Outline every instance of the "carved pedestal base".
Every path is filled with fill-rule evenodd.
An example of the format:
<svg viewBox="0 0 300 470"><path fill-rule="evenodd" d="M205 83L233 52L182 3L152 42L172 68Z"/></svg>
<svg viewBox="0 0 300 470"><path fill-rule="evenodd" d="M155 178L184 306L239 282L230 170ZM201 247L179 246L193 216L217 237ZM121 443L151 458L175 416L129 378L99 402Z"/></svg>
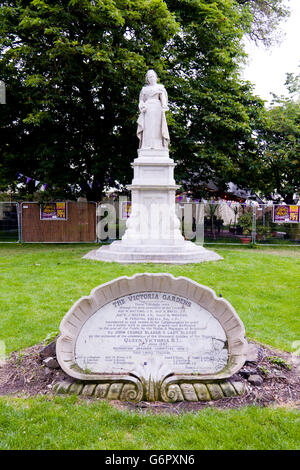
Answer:
<svg viewBox="0 0 300 470"><path fill-rule="evenodd" d="M132 200L132 207L131 214L126 224L126 231L121 240L89 252L84 258L101 261L124 263L149 263L178 264L201 263L207 261L216 261L224 259L214 252L196 244L185 240L181 233L179 219L176 213L175 196L177 187L174 177L175 162L169 157L169 151L165 149L140 149L137 157L133 162L134 176L132 184L127 188L131 190Z"/></svg>
<svg viewBox="0 0 300 470"><path fill-rule="evenodd" d="M89 397L111 400L132 401L130 402L149 401L175 402L186 401L192 402L203 401L208 401L237 396L243 394L245 390L245 385L241 382L230 381L208 382L184 383L166 384L163 382L156 387L152 384L132 383L124 383L120 382L110 383L91 383L78 381L73 383L67 382L56 383L55 390L56 394L74 394Z"/></svg>

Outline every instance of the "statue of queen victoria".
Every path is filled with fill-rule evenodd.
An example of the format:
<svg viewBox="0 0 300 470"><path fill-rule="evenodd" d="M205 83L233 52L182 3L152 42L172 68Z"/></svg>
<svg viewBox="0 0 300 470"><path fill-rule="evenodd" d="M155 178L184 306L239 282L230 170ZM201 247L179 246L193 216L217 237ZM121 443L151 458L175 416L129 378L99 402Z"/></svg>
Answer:
<svg viewBox="0 0 300 470"><path fill-rule="evenodd" d="M157 83L157 73L153 70L149 70L146 75L146 85L141 89L139 100L139 106L140 114L137 123L138 123L137 134L140 142L139 147L141 149L164 149L168 148L169 138L169 134L165 114L168 109L168 98L166 90L164 86Z"/></svg>
<svg viewBox="0 0 300 470"><path fill-rule="evenodd" d="M169 156L168 146L169 142L169 134L165 114L168 109L168 97L164 86L157 83L158 79L154 70L148 70L146 77L146 83L140 92L137 134L139 141L139 152L132 164L134 175L131 185L127 186L131 193L131 213L126 223L126 230L121 240L115 241L111 244L103 246L87 255L86 258L124 263L139 263L143 262L179 264L192 263L222 259L218 254L209 251L198 245L184 239L180 229L180 221L176 213L175 196L177 186L174 177L175 162Z"/></svg>

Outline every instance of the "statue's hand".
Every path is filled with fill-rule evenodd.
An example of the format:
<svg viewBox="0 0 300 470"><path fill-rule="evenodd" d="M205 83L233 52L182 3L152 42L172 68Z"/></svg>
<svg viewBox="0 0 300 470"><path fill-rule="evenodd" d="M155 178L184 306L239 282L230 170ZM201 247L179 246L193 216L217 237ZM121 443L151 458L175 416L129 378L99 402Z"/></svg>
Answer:
<svg viewBox="0 0 300 470"><path fill-rule="evenodd" d="M143 105L140 105L140 110L142 113L146 112L147 108L145 104L141 104Z"/></svg>

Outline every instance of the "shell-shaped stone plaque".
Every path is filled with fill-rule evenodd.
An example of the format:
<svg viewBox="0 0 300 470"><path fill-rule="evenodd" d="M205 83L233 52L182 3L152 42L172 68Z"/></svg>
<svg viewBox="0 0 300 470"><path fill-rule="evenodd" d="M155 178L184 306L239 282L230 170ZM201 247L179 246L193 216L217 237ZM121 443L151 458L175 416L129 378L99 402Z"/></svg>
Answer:
<svg viewBox="0 0 300 470"><path fill-rule="evenodd" d="M170 385L181 381L196 382L226 379L239 370L245 362L246 346L244 327L234 309L225 299L217 297L213 290L184 277L175 278L169 274L156 274L144 273L128 277L124 276L99 286L92 290L90 296L83 297L74 304L62 321L60 327L61 335L57 342L57 358L63 370L70 376L85 381L109 383L133 383L141 396L159 398L164 381Z"/></svg>

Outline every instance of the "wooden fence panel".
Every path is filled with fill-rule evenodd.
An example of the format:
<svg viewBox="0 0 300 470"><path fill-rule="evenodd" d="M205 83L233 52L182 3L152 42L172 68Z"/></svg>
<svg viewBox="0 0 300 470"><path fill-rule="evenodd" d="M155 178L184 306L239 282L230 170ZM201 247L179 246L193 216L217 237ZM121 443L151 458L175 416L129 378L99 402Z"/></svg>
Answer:
<svg viewBox="0 0 300 470"><path fill-rule="evenodd" d="M67 220L40 220L40 203L22 203L21 207L22 221L22 242L94 242L96 239L96 204L92 202L67 202Z"/></svg>

